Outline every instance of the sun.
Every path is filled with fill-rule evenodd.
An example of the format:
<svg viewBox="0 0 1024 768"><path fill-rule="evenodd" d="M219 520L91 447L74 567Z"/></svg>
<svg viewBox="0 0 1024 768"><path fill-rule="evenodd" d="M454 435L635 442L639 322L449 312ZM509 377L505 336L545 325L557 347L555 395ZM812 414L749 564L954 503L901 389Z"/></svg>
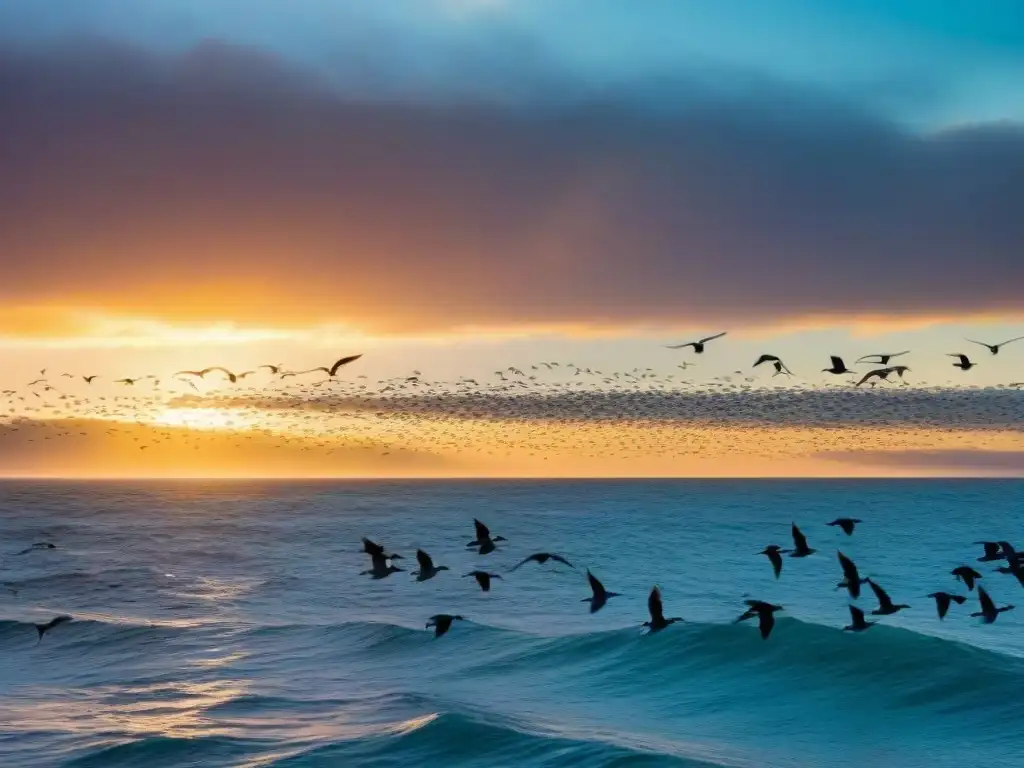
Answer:
<svg viewBox="0 0 1024 768"><path fill-rule="evenodd" d="M251 426L251 420L236 412L214 408L166 408L154 417L153 422L160 425L191 429L216 430L226 430L244 428Z"/></svg>

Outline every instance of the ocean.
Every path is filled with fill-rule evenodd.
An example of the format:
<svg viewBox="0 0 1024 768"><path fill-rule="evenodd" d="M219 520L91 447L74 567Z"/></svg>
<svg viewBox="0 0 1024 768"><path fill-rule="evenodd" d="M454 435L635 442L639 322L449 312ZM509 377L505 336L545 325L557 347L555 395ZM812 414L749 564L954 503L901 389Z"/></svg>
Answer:
<svg viewBox="0 0 1024 768"><path fill-rule="evenodd" d="M1016 481L693 481L3 482L0 492L0 767L249 766L327 767L666 766L871 766L875 768L1024 766L1024 594L1015 579L977 561L983 538L1024 544L1024 483ZM848 595L839 590L838 549L909 608L860 634L846 633ZM989 626L969 617L979 603L949 572L963 563L976 566L997 604L1022 603ZM805 559L786 559L778 582L760 551L770 543L788 546L794 520L819 552ZM377 581L358 574L370 565L359 541L365 535L404 555L403 571ZM771 637L763 642L754 622L733 624L749 596L785 606ZM662 588L667 615L686 619L653 636L643 634L649 590ZM485 557L467 549L476 516L509 541ZM594 616L588 613L587 567L619 596ZM422 584L410 577L417 546L451 569ZM928 593L941 589L970 596L940 622ZM538 551L560 552L577 567L530 563L510 572L523 557ZM435 613L464 615L437 640L423 625ZM464 574L478 567L503 575L486 595ZM839 515L863 519L852 537L825 524ZM33 626L64 612L75 618L39 638ZM15 554L44 540L58 547ZM875 607L867 586L858 604Z"/></svg>

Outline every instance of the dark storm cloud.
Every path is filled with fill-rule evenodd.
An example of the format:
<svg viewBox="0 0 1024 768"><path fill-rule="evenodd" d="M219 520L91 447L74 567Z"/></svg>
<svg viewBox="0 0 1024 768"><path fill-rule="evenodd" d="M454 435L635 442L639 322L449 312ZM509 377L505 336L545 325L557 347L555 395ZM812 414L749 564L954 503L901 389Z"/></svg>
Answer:
<svg viewBox="0 0 1024 768"><path fill-rule="evenodd" d="M469 325L580 322L611 325L665 323L756 324L818 316L1014 313L1024 308L1024 215L1024 134L1016 125L967 127L928 137L911 134L819 95L734 75L641 83L620 92L583 95L552 76L541 97L524 104L375 102L354 97L284 66L261 51L211 42L174 59L94 41L56 49L0 52L0 299L10 307L39 304L88 305L161 316L303 323L338 319L374 330L436 330Z"/></svg>

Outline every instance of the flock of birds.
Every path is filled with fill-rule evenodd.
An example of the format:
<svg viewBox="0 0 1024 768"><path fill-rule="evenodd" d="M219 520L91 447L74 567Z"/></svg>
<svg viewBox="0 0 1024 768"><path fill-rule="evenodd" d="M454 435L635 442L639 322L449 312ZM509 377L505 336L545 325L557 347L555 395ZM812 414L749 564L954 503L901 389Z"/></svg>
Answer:
<svg viewBox="0 0 1024 768"><path fill-rule="evenodd" d="M671 459L686 455L712 458L743 452L765 459L779 458L780 446L769 441L748 441L723 429L780 425L823 430L787 436L785 456L811 455L848 446L923 449L959 447L1006 449L1018 433L1021 381L1002 387L909 386L905 351L864 355L849 366L837 355L823 372L850 385L838 388L798 379L780 355L761 354L748 369L696 381L689 372L696 362L679 360L672 373L644 367L613 371L550 359L494 371L491 379L464 376L455 380L430 380L419 370L374 381L365 375L343 376L362 355L347 355L327 365L298 370L271 363L240 372L221 366L180 370L165 378L150 374L117 378L46 371L19 389L0 390L0 444L30 452L48 449L57 441L77 441L81 451L99 456L98 440L126 462L179 461L186 450L231 457L234 448L240 465L254 456L288 456L293 463L315 455L323 468L348 461L358 468L363 456L427 467L434 458L472 463L514 456L537 463L563 457L590 460ZM701 356L725 332L668 347ZM1022 337L994 344L971 340L993 356ZM756 373L767 368L787 385L768 388ZM978 364L958 351L952 366L966 372ZM850 429L842 442L828 428L838 426ZM573 441L564 440L564 427L578 428ZM883 437L878 427L898 428Z"/></svg>
<svg viewBox="0 0 1024 768"><path fill-rule="evenodd" d="M895 603L886 590L871 577L862 577L854 561L839 550L837 556L842 576L835 589L846 589L852 601L861 598L861 585L868 584L879 605L869 613L873 616L888 616L910 608L907 604ZM983 586L976 584L984 575L968 565L958 565L949 573L970 591L977 591L980 610L969 615L990 624L996 621L999 614L1014 609L1013 605L997 606ZM985 548L979 562L1005 562L996 572L1012 575L1024 586L1024 552L1019 552L1007 541L975 542ZM782 576L784 555L799 559L817 554L795 522L791 529L793 549L784 549L778 545L770 545L760 552L770 561L776 580ZM382 579L405 570L393 563L402 556L367 538L362 538L363 552L370 557L371 567L359 575ZM757 618L761 637L767 641L775 625L775 613L785 610L783 606L756 599L747 599L745 611L736 619L736 623ZM641 625L652 634L684 620L680 617L666 618L660 588L654 585L648 597L649 619ZM610 599L621 595L608 589L588 568L585 574L592 594L580 601L589 603L591 614L601 610ZM504 537L492 535L487 525L475 518L475 538L466 545L485 556L498 549L497 542L507 541ZM427 552L419 548L416 553L418 569L410 574L420 582L432 579L449 568L436 564ZM944 620L952 604L963 605L967 599L964 595L938 590L927 596L935 601L938 619ZM551 561L576 569L564 555L545 551L531 554L514 566L512 572L529 563L545 564ZM851 620L843 631L862 632L879 622L866 619L865 610L851 602L848 606ZM465 619L460 614L438 614L430 617L425 626L434 629L435 637L441 637L451 629L453 622ZM504 578L498 573L477 569L464 574L462 578L474 578L483 592L490 592L493 580ZM852 536L861 519L840 517L826 525L839 527L847 536Z"/></svg>

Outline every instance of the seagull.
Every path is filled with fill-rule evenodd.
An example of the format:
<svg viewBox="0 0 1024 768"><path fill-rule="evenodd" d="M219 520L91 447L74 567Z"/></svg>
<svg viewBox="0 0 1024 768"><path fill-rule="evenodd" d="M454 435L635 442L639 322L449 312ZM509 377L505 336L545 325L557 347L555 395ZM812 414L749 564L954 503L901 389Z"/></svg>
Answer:
<svg viewBox="0 0 1024 768"><path fill-rule="evenodd" d="M909 349L898 353L890 353L872 354L866 355L858 359L854 364L867 363L878 364L886 367L892 358L898 357L909 353ZM872 360L868 358L879 358L876 360Z"/></svg>
<svg viewBox="0 0 1024 768"><path fill-rule="evenodd" d="M894 614L901 610L910 608L910 605L900 604L894 604L889 596L883 588L878 585L871 579L867 579L867 582L875 594L879 602L879 606L876 610L872 611L872 615L889 615Z"/></svg>
<svg viewBox="0 0 1024 768"><path fill-rule="evenodd" d="M794 522L791 529L791 533L795 546L794 550L790 551L789 556L795 558L803 558L815 553L816 551L808 546L807 539Z"/></svg>
<svg viewBox="0 0 1024 768"><path fill-rule="evenodd" d="M388 559L382 555L372 555L372 568L368 570L361 572L360 575L369 575L374 579L382 579L394 573L403 571L403 569L399 568L388 562Z"/></svg>
<svg viewBox="0 0 1024 768"><path fill-rule="evenodd" d="M670 349L682 349L688 347L693 347L695 353L700 354L704 352L707 343L725 336L728 332L723 332L718 334L703 338L698 341L675 345L666 346Z"/></svg>
<svg viewBox="0 0 1024 768"><path fill-rule="evenodd" d="M464 575L463 578L469 577L471 576L475 578L483 592L489 592L491 588L491 579L501 579L502 577L498 574L493 574L485 571L475 570Z"/></svg>
<svg viewBox="0 0 1024 768"><path fill-rule="evenodd" d="M829 356L833 367L824 369L822 372L828 372L837 375L854 373L856 372L847 368L845 363L841 357L837 356Z"/></svg>
<svg viewBox="0 0 1024 768"><path fill-rule="evenodd" d="M849 536L853 534L856 525L862 522L862 520L853 518L839 518L827 524L829 526L838 526L843 530L845 534Z"/></svg>
<svg viewBox="0 0 1024 768"><path fill-rule="evenodd" d="M510 570L514 571L525 564L532 561L539 564L543 564L550 560L565 564L571 568L575 568L567 559L557 554L544 552L533 554L524 559Z"/></svg>
<svg viewBox="0 0 1024 768"><path fill-rule="evenodd" d="M331 378L335 377L339 369L361 358L362 354L346 356L338 360L329 368L321 366L304 371L294 372L290 372L282 374L282 378L287 377L292 377L320 371L325 372Z"/></svg>
<svg viewBox="0 0 1024 768"><path fill-rule="evenodd" d="M785 609L781 606L771 604L763 601L755 600L746 600L748 610L733 622L738 623L754 617L759 617L759 628L762 639L767 640L770 635L775 624L774 613Z"/></svg>
<svg viewBox="0 0 1024 768"><path fill-rule="evenodd" d="M609 598L619 596L621 594L607 591L601 582L587 569L587 576L592 592L592 597L582 599L581 602L590 602L590 613L595 613L603 608Z"/></svg>
<svg viewBox="0 0 1024 768"><path fill-rule="evenodd" d="M837 589L842 588L846 588L853 599L859 598L860 594L860 585L869 581L868 579L860 577L859 572L854 562L841 552L837 552L837 556L844 574L844 579L837 585Z"/></svg>
<svg viewBox="0 0 1024 768"><path fill-rule="evenodd" d="M973 590L977 579L982 578L982 574L978 572L974 569L965 565L954 569L950 572L958 581L962 581L967 587L969 591Z"/></svg>
<svg viewBox="0 0 1024 768"><path fill-rule="evenodd" d="M866 630L877 623L876 621L867 621L863 610L858 607L853 605L848 606L851 616L852 623L842 629L846 631L858 632Z"/></svg>
<svg viewBox="0 0 1024 768"><path fill-rule="evenodd" d="M479 520L474 518L474 523L476 534L476 540L467 543L466 547L479 547L479 554L483 555L491 553L496 550L495 542L500 541L507 541L503 536L492 537L488 527Z"/></svg>
<svg viewBox="0 0 1024 768"><path fill-rule="evenodd" d="M964 339L970 342L988 348L992 355L997 355L1002 347L1008 344L1024 339L1024 336L1020 336L997 344L991 344L971 339Z"/></svg>
<svg viewBox="0 0 1024 768"><path fill-rule="evenodd" d="M771 563L776 580L780 577L783 564L781 553L787 551L782 549L777 545L769 545L758 554L766 555Z"/></svg>
<svg viewBox="0 0 1024 768"><path fill-rule="evenodd" d="M982 617L984 623L989 624L993 623L997 618L999 613L1013 610L1015 606L1011 604L1006 606L997 608L991 598L983 587L978 586L978 595L982 611L969 614L973 617Z"/></svg>
<svg viewBox="0 0 1024 768"><path fill-rule="evenodd" d="M217 371L224 373L231 383L236 383L238 377L232 371L220 366L212 366L198 371L184 370L173 374L174 376L189 375L196 376L200 378L205 378L205 375L212 372Z"/></svg>
<svg viewBox="0 0 1024 768"><path fill-rule="evenodd" d="M978 365L970 360L967 355L960 353L947 353L947 356L955 357L959 358L959 362L953 363L953 366L960 368L965 372Z"/></svg>
<svg viewBox="0 0 1024 768"><path fill-rule="evenodd" d="M790 374L792 373L779 357L769 354L762 354L753 365L754 368L766 362L773 362L777 373L785 373Z"/></svg>
<svg viewBox="0 0 1024 768"><path fill-rule="evenodd" d="M400 554L387 554L382 546L363 536L362 540L364 552L372 557L382 557L391 560L404 559Z"/></svg>
<svg viewBox="0 0 1024 768"><path fill-rule="evenodd" d="M648 634L652 634L666 628L674 623L683 621L682 617L675 617L667 619L664 617L662 600L659 587L653 587L648 600L648 607L651 619L642 626L649 628Z"/></svg>
<svg viewBox="0 0 1024 768"><path fill-rule="evenodd" d="M70 622L73 620L71 616L67 615L59 615L48 622L44 624L39 624L35 625L39 638L38 642L41 642L45 633L62 624Z"/></svg>
<svg viewBox="0 0 1024 768"><path fill-rule="evenodd" d="M426 624L425 628L435 627L435 638L439 638L448 632L454 620L464 620L464 616L459 615L439 614L431 617Z"/></svg>
<svg viewBox="0 0 1024 768"><path fill-rule="evenodd" d="M941 591L927 595L936 601L937 614L940 620L944 619L952 602L962 605L966 601L966 597Z"/></svg>
<svg viewBox="0 0 1024 768"><path fill-rule="evenodd" d="M430 556L423 549L417 549L416 556L419 566L419 570L411 572L420 582L428 580L434 577L441 571L449 570L448 566L435 566Z"/></svg>

